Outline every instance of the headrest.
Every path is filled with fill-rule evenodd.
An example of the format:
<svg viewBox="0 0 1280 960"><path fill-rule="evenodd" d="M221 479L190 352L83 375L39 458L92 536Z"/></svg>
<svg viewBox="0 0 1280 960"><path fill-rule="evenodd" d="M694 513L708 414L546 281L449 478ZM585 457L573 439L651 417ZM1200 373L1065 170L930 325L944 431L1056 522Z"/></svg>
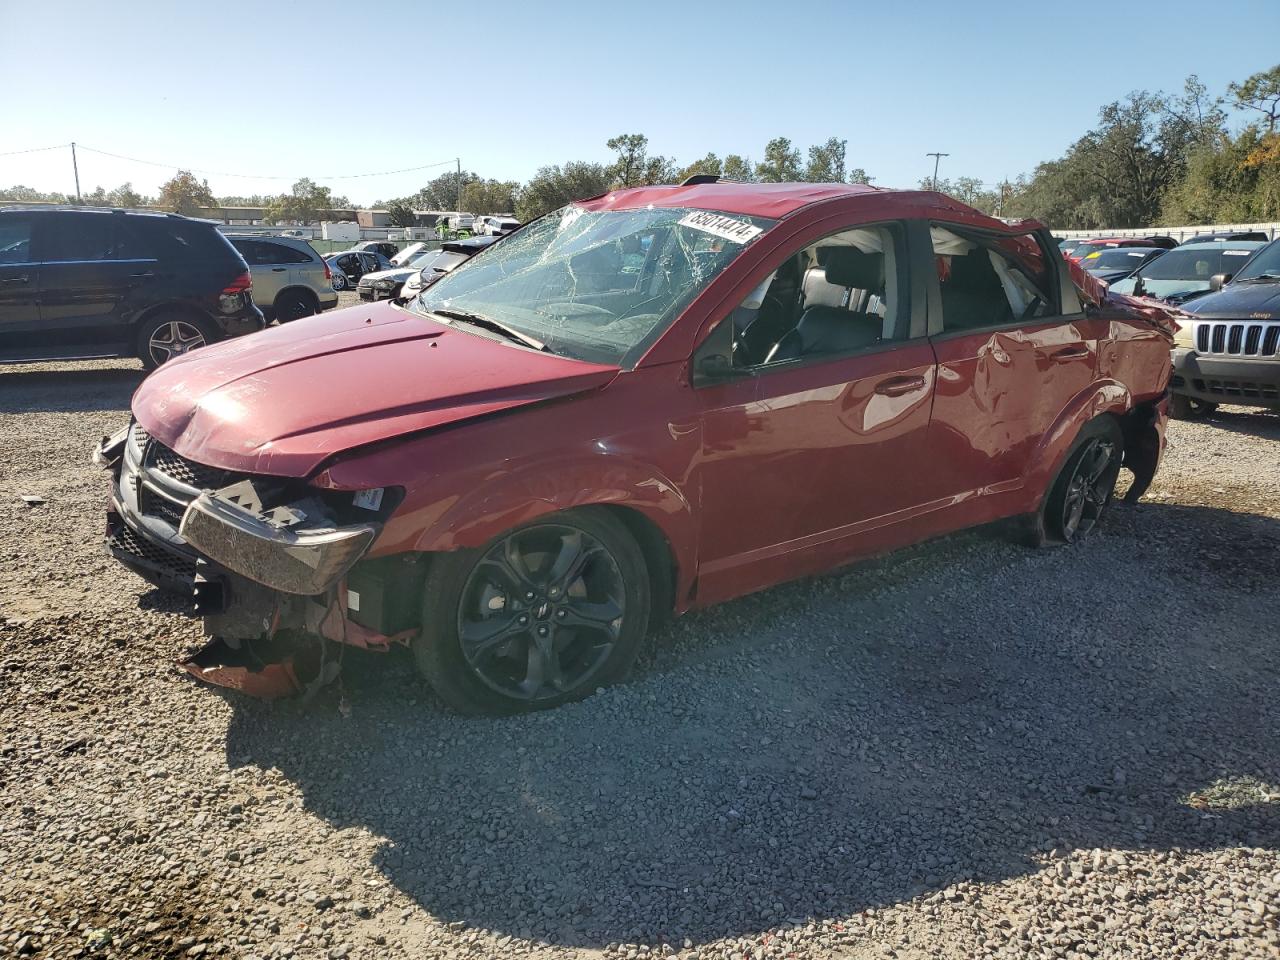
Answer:
<svg viewBox="0 0 1280 960"><path fill-rule="evenodd" d="M867 253L850 246L828 247L825 257L825 269L827 282L843 287L851 287L864 290L879 291L884 287L884 258L882 253Z"/></svg>

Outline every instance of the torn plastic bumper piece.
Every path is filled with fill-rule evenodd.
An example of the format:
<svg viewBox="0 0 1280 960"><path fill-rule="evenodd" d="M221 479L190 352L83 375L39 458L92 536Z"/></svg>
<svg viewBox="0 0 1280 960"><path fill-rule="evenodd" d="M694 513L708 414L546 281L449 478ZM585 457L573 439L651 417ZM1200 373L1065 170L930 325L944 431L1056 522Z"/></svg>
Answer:
<svg viewBox="0 0 1280 960"><path fill-rule="evenodd" d="M216 637L190 658L179 662L179 666L197 680L235 690L256 698L270 700L297 695L305 690L317 671L318 654L283 639L274 637L269 639L233 641Z"/></svg>
<svg viewBox="0 0 1280 960"><path fill-rule="evenodd" d="M321 595L338 583L371 545L381 528L377 523L361 523L343 526L333 524L317 502L312 516L311 503L295 504L264 510L249 481L212 491L206 491L192 501L183 514L179 530L181 537L196 551L229 570L278 591L296 595Z"/></svg>

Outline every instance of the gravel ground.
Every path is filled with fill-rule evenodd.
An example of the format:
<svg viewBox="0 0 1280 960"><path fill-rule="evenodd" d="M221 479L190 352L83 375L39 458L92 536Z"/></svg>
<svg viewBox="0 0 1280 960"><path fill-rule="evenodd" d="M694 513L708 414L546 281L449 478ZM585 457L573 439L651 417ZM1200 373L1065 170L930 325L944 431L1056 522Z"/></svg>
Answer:
<svg viewBox="0 0 1280 960"><path fill-rule="evenodd" d="M985 532L966 533L684 618L657 636L631 683L553 712L510 719L465 719L444 712L402 657L347 654L344 682L307 703L262 704L196 684L171 665L200 638L181 608L98 552L107 480L86 463L91 442L120 425L141 372L129 362L0 369L0 854L0 955L24 957L749 957L1280 957L1280 591L1280 417L1226 408L1207 422L1171 425L1168 460L1143 505L1115 509L1101 533L1074 549L1031 552Z"/></svg>

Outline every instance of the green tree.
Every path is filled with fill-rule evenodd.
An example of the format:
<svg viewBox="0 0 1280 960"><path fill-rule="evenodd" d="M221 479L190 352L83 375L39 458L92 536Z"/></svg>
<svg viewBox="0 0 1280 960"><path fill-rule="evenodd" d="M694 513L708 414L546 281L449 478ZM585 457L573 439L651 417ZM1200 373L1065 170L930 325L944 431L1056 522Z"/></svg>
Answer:
<svg viewBox="0 0 1280 960"><path fill-rule="evenodd" d="M53 192L47 193L22 185L17 185L7 188L0 188L0 200L29 203L54 203L63 204L74 202L74 198L65 194Z"/></svg>
<svg viewBox="0 0 1280 960"><path fill-rule="evenodd" d="M606 145L617 154L616 161L607 168L614 188L622 188L663 183L674 179L676 172L675 164L664 156L648 156L648 138L641 134L622 134L609 139Z"/></svg>
<svg viewBox="0 0 1280 960"><path fill-rule="evenodd" d="M1266 70L1255 73L1241 83L1230 83L1227 89L1228 95L1239 108L1257 111L1262 114L1266 132L1270 133L1275 132L1277 121L1280 117L1280 64Z"/></svg>
<svg viewBox="0 0 1280 960"><path fill-rule="evenodd" d="M512 213L515 208L515 195L519 185L513 182L502 182L492 179L478 179L464 185L462 193L461 209L477 215L504 214Z"/></svg>
<svg viewBox="0 0 1280 960"><path fill-rule="evenodd" d="M162 185L157 200L157 207L184 215L195 215L219 205L208 187L207 180L197 180L191 172L180 170L168 181Z"/></svg>
<svg viewBox="0 0 1280 960"><path fill-rule="evenodd" d="M959 177L954 180L942 179L937 182L937 191L987 213L992 213L1001 203L1001 193L999 188L988 190L980 179L969 177ZM920 178L919 185L920 190L934 190L933 177Z"/></svg>
<svg viewBox="0 0 1280 960"><path fill-rule="evenodd" d="M303 178L293 184L290 193L280 195L271 199L266 208L265 218L268 222L277 224L284 223L306 224L319 222L322 218L322 213L333 207L330 188L317 185L310 178Z"/></svg>
<svg viewBox="0 0 1280 960"><path fill-rule="evenodd" d="M755 168L751 160L735 154L730 154L725 157L723 168L723 176L727 179L744 182L752 182L756 181Z"/></svg>
<svg viewBox="0 0 1280 960"><path fill-rule="evenodd" d="M832 137L822 144L808 147L808 163L803 179L810 182L823 183L841 183L845 181L846 171L846 151L847 141Z"/></svg>
<svg viewBox="0 0 1280 960"><path fill-rule="evenodd" d="M573 201L600 195L610 190L611 176L609 170L601 164L572 161L560 166L546 166L539 169L531 180L522 187L516 199L516 215L523 223L534 219Z"/></svg>
<svg viewBox="0 0 1280 960"><path fill-rule="evenodd" d="M150 204L152 199L143 196L134 191L130 182L126 182L112 190L107 195L108 205L118 208L139 208Z"/></svg>
<svg viewBox="0 0 1280 960"><path fill-rule="evenodd" d="M860 167L855 167L849 171L847 178L847 183L854 184L871 185L872 179L867 173L865 169Z"/></svg>
<svg viewBox="0 0 1280 960"><path fill-rule="evenodd" d="M403 199L395 199L385 205L390 223L395 226L404 227L411 227L416 225L416 215L412 206Z"/></svg>
<svg viewBox="0 0 1280 960"><path fill-rule="evenodd" d="M470 171L451 170L436 177L413 195L404 199L417 209L438 211L445 210L459 210L461 189L467 184L479 179L478 175Z"/></svg>
<svg viewBox="0 0 1280 960"><path fill-rule="evenodd" d="M606 144L609 149L616 152L617 158L608 170L613 183L620 187L631 187L643 183L647 165L648 137L641 134L622 134L609 139Z"/></svg>
<svg viewBox="0 0 1280 960"><path fill-rule="evenodd" d="M769 141L766 145L763 160L757 164L754 172L756 179L762 182L789 182L801 180L800 159L800 151L793 148L790 139L780 137Z"/></svg>

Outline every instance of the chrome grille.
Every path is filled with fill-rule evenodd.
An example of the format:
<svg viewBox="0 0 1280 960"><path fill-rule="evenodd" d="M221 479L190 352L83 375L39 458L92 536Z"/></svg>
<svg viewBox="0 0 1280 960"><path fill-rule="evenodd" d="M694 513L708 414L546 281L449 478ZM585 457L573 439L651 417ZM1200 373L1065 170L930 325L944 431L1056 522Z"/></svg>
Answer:
<svg viewBox="0 0 1280 960"><path fill-rule="evenodd" d="M1280 343L1280 323L1239 321L1201 321L1196 324L1195 342L1198 353L1234 356L1268 358L1275 357Z"/></svg>

